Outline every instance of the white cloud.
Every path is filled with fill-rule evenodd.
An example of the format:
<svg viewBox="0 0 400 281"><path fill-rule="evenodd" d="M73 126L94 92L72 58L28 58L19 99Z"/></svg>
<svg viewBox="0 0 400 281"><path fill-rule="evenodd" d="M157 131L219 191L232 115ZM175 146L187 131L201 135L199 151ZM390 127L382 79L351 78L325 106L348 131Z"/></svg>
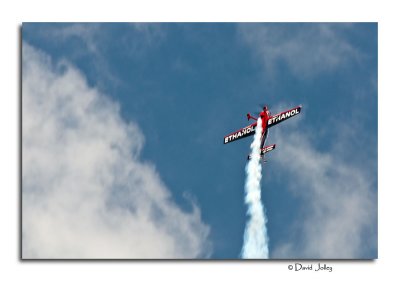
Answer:
<svg viewBox="0 0 400 281"><path fill-rule="evenodd" d="M22 116L23 127L22 138L23 172L22 195L22 242L23 258L188 258L205 257L210 254L210 244L208 240L209 227L202 222L199 208L194 204L192 212L186 213L175 204L153 165L140 161L139 155L145 140L137 125L125 121L120 117L118 105L94 88L88 86L83 75L67 62L55 63L45 54L24 43L23 47Z"/></svg>
<svg viewBox="0 0 400 281"><path fill-rule="evenodd" d="M254 51L256 58L260 60L266 71L269 77L274 77L276 69L279 63L284 62L295 76L302 78L311 78L321 73L337 69L360 59L362 55L342 36L341 31L352 27L348 24L292 24L289 29L287 24L271 24L267 25L259 24L240 24L238 28L240 36L247 45Z"/></svg>
<svg viewBox="0 0 400 281"><path fill-rule="evenodd" d="M358 166L353 163L345 162L332 149L325 152L318 151L313 145L312 136L296 128L296 123L283 128L276 128L274 135L278 144L274 160L280 166L278 170L283 172L289 184L289 190L300 204L301 208L295 219L295 224L291 226L292 230L292 240L276 246L272 253L272 258L366 258L375 258L370 254L377 251L377 210L376 187L376 171L373 165ZM352 153L350 146L346 153Z"/></svg>
<svg viewBox="0 0 400 281"><path fill-rule="evenodd" d="M116 90L115 86L124 86L125 82L117 75L115 70L107 59L107 55L115 48L115 41L109 39L115 37L115 24L109 23L104 24L96 23L43 24L42 24L28 23L23 26L30 27L29 31L36 35L35 36L51 46L74 46L67 49L68 58L76 64L81 60L85 61L90 67L95 76L99 78L95 82L97 88L104 89L114 88ZM150 50L159 46L166 36L159 23L127 23L118 25L122 28L126 28L126 32L118 34L118 55L124 56L128 60L146 59Z"/></svg>

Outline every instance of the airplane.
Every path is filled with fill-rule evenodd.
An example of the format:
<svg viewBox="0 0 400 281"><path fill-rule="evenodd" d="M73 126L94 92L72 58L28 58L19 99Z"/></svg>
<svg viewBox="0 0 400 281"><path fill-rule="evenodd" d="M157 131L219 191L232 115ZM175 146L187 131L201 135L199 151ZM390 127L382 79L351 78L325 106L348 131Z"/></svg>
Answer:
<svg viewBox="0 0 400 281"><path fill-rule="evenodd" d="M264 159L265 154L275 149L276 144L269 145L264 147L265 142L268 136L268 129L294 116L298 115L301 111L302 105L293 108L274 115L271 115L266 105L264 105L263 110L259 113L259 117L262 121L262 129L260 151L260 156L263 160L263 162L267 162ZM255 120L255 122L247 126L224 137L224 144L230 143L237 140L250 136L255 134L256 126L257 126L257 118L254 117L247 113L247 117L248 121L251 119ZM250 160L252 156L248 155L248 160Z"/></svg>

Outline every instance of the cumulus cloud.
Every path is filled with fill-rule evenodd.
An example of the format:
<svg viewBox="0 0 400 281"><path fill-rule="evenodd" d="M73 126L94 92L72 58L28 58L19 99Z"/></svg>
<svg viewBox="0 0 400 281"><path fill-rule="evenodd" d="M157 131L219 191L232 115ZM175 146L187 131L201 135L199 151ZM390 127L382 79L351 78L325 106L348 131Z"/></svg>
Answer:
<svg viewBox="0 0 400 281"><path fill-rule="evenodd" d="M376 258L377 240L377 209L376 186L376 171L373 166L361 166L345 161L333 151L322 152L314 147L311 136L300 130L296 129L296 124L290 124L283 132L282 128L276 128L274 135L279 146L273 160L279 165L279 170L284 172L290 192L299 200L301 207L293 226L292 240L275 246L272 253L273 258L372 258ZM353 153L349 149L346 153Z"/></svg>
<svg viewBox="0 0 400 281"><path fill-rule="evenodd" d="M316 76L321 73L334 70L344 66L346 63L357 61L361 56L358 50L353 47L345 38L342 31L352 26L345 24L330 24L326 23L320 24L308 24L303 24L239 24L238 29L239 35L243 40L254 52L256 58L260 60L270 78L277 74L275 72L279 64L283 62L289 68L293 75L300 78L311 78Z"/></svg>
<svg viewBox="0 0 400 281"><path fill-rule="evenodd" d="M77 65L83 60L89 65L93 76L99 78L94 81L97 88L104 89L109 89L118 86L123 86L126 84L117 73L119 71L113 67L107 58L111 51L116 55L114 40L109 40L116 35L115 24L87 23L55 23L51 24L33 23L26 23L22 28L26 31L27 35L32 35L50 46L62 47L66 56ZM118 25L121 29L125 28L127 32L118 33L118 49L117 56L121 55L127 59L141 60L146 58L151 49L157 48L166 36L159 23L127 23Z"/></svg>
<svg viewBox="0 0 400 281"><path fill-rule="evenodd" d="M145 139L137 125L127 122L120 117L118 105L94 88L88 86L82 73L66 61L55 63L44 53L25 43L23 47L22 112L22 167L23 171L22 188L22 258L190 258L207 257L210 253L210 245L208 241L209 227L202 222L199 208L194 204L191 212L184 212L174 202L168 189L163 183L154 166L140 160L140 152Z"/></svg>

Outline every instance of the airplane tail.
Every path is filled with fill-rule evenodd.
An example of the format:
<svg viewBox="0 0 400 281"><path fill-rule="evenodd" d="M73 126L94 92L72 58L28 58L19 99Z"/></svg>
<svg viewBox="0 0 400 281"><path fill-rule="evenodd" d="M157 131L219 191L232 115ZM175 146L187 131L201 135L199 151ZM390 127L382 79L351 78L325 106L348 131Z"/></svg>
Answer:
<svg viewBox="0 0 400 281"><path fill-rule="evenodd" d="M267 146L261 149L260 151L260 155L263 160L263 162L266 162L266 160L264 160L264 155L269 152L275 149L276 145L277 144L273 144L268 146ZM251 159L251 155L248 155L248 160L250 160Z"/></svg>

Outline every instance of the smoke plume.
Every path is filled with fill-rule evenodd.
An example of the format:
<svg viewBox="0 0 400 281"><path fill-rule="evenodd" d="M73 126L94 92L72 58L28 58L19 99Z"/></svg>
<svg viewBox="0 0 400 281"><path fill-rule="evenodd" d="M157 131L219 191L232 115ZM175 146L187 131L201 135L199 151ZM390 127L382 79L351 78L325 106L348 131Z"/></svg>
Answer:
<svg viewBox="0 0 400 281"><path fill-rule="evenodd" d="M241 256L246 259L265 259L269 256L267 231L266 224L267 220L261 200L261 186L260 184L262 176L262 166L260 162L260 151L262 128L262 123L260 117L257 122L256 132L251 147L251 158L246 167L245 196L245 202L248 208L247 212L248 218L244 234L244 241Z"/></svg>

